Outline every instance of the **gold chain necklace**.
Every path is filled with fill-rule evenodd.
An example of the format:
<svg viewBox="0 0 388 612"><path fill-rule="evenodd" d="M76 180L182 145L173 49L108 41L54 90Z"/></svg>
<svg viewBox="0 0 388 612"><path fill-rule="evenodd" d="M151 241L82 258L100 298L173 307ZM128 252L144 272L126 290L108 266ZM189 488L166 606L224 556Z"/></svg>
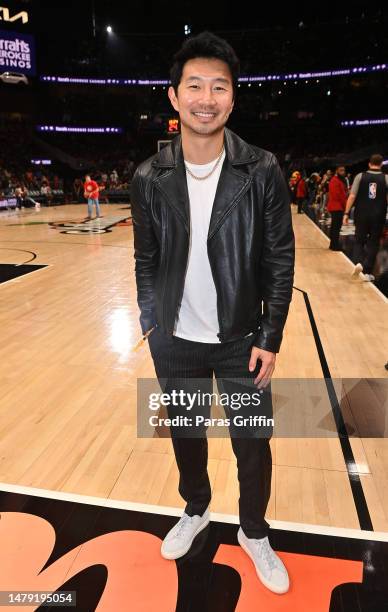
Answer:
<svg viewBox="0 0 388 612"><path fill-rule="evenodd" d="M186 169L188 173L189 173L191 177L197 180L204 180L210 177L214 172L219 164L223 154L224 150L224 144L221 151L212 169L207 175L203 176L197 176L192 173L192 172L185 163Z"/></svg>

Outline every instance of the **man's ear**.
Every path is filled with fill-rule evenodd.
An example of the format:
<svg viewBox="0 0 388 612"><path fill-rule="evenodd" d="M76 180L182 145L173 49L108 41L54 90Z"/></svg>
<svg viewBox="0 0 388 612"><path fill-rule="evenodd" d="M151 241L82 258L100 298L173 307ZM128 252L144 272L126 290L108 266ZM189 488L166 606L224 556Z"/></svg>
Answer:
<svg viewBox="0 0 388 612"><path fill-rule="evenodd" d="M178 100L173 87L171 85L168 90L168 96L173 107L178 113L179 111L179 105Z"/></svg>

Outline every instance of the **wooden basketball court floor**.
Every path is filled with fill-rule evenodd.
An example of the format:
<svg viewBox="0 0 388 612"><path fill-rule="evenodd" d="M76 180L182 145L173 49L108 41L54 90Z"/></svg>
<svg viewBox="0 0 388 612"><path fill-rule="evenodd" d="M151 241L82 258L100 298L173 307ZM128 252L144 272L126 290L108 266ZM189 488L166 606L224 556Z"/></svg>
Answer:
<svg viewBox="0 0 388 612"><path fill-rule="evenodd" d="M0 335L0 489L4 494L99 503L104 507L152 509L156 515L179 514L184 505L177 491L178 478L170 440L137 438L136 424L136 379L154 377L153 364L146 345L136 352L132 350L140 336L134 274L133 239L129 207L120 205L102 205L103 220L84 224L85 206L69 205L0 214L0 258L1 264ZM272 526L300 533L342 535L388 542L388 494L387 383L388 335L387 299L369 283L351 281L352 264L342 253L329 251L327 237L304 215L293 215L297 254L293 297L274 379L322 379L327 388L333 426L345 433L335 437L272 438L273 468L272 493L267 515ZM238 487L235 461L228 438L209 440L209 471L213 494L211 509L216 520L235 524L238 507ZM337 378L357 380L351 401L337 403L334 389ZM356 430L362 420L362 436L348 435L349 429ZM2 511L15 508L5 496Z"/></svg>

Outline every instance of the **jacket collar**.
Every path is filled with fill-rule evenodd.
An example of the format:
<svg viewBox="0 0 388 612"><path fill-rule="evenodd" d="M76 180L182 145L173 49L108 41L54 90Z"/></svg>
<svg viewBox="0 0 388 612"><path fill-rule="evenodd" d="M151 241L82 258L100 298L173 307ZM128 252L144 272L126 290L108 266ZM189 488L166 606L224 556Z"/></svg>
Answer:
<svg viewBox="0 0 388 612"><path fill-rule="evenodd" d="M225 127L225 149L226 157L231 165L236 166L256 162L258 157L253 148L236 134L229 129ZM172 140L170 144L163 148L155 158L152 163L153 167L168 168L177 167L178 163L183 163L182 141L181 134Z"/></svg>
<svg viewBox="0 0 388 612"><path fill-rule="evenodd" d="M240 201L252 182L252 177L247 173L236 170L233 166L252 163L259 158L252 147L251 147L235 134L229 130L225 129L225 144L226 156L221 171L212 210L208 234L208 241L214 236L235 206ZM185 166L183 156L180 135L163 149L152 163L155 167L170 169L168 171L156 176L153 182L156 188L164 197L173 211L180 219L189 235L190 217L190 208Z"/></svg>

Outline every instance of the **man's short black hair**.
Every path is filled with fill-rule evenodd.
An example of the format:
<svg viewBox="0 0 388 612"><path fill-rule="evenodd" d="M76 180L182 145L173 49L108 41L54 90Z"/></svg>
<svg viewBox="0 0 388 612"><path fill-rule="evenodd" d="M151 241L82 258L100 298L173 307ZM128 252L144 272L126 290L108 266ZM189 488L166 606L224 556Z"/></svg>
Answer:
<svg viewBox="0 0 388 612"><path fill-rule="evenodd" d="M369 163L372 165L377 166L381 166L383 163L384 159L382 155L380 154L373 154L370 158Z"/></svg>
<svg viewBox="0 0 388 612"><path fill-rule="evenodd" d="M233 94L235 98L240 68L240 62L234 50L227 41L208 31L204 31L196 36L190 38L186 40L179 51L173 57L174 62L170 70L170 74L171 84L176 94L182 76L183 68L186 62L192 59L200 58L217 59L224 61L229 67L232 79L233 87Z"/></svg>

